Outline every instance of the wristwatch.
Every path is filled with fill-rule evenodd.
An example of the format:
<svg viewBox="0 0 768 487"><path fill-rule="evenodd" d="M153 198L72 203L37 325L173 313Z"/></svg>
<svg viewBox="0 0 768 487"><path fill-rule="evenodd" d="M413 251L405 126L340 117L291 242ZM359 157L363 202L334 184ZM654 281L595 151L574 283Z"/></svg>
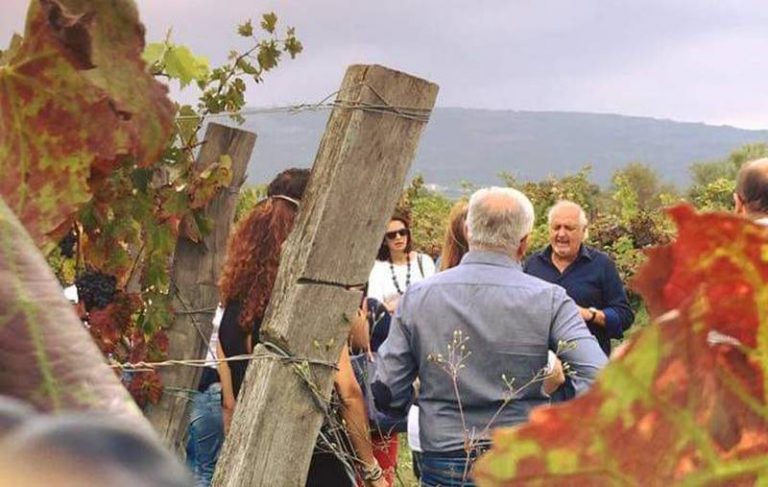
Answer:
<svg viewBox="0 0 768 487"><path fill-rule="evenodd" d="M597 309L594 307L589 307L588 310L589 311L591 312L591 315L588 321L586 322L594 322L595 318L597 317L598 309Z"/></svg>

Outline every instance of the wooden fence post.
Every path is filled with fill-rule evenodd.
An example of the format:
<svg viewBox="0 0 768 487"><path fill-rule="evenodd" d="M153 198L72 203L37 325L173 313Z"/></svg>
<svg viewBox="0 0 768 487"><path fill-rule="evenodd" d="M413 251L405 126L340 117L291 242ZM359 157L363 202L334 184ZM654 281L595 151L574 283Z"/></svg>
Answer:
<svg viewBox="0 0 768 487"><path fill-rule="evenodd" d="M366 282L386 225L398 200L421 133L433 108L438 89L437 85L381 66L354 65L348 68L320 145L307 191L302 201L296 226L284 249L277 280L261 331L262 342L274 345L292 357L335 364L346 341L350 323L360 303L361 293L347 288ZM335 370L327 366L276 360L275 355L268 359L255 359L247 371L231 428L219 460L214 480L216 486L304 486L311 455L324 415L314 402L316 392L327 402L330 396ZM259 355L273 353L276 347L259 345L253 353Z"/></svg>
<svg viewBox="0 0 768 487"><path fill-rule="evenodd" d="M173 325L168 332L169 338L168 356L174 359L199 359L205 356L212 327L211 322L218 300L218 279L225 256L227 241L239 194L239 190L245 179L245 172L257 137L253 133L210 122L206 130L205 141L194 164L197 170L203 169L223 155L229 155L232 162L233 179L229 186L221 190L209 203L205 210L205 216L215 222L211 232L197 244L180 234L175 251L171 277L172 289L174 296L173 304L176 315ZM186 367L163 368L160 373L166 390L159 403L148 410L146 415L167 446L178 452L184 449L183 441L185 437L188 400L179 390L195 389L201 372L200 368Z"/></svg>

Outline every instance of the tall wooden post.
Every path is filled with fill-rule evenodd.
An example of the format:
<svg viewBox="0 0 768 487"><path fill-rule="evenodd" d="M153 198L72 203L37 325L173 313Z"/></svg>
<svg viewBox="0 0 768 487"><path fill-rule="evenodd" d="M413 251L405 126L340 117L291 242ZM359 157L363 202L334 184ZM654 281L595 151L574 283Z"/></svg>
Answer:
<svg viewBox="0 0 768 487"><path fill-rule="evenodd" d="M217 282L225 256L227 239L234 216L239 190L245 179L245 173L256 139L253 133L210 122L206 131L205 142L198 155L195 165L199 170L227 154L231 158L233 175L232 182L211 200L205 210L205 216L215 223L210 233L199 242L194 242L183 236L179 238L174 256L171 281L174 295L173 305L176 313L175 321L169 332L169 357L176 359L198 359L204 357L212 327L211 322L218 300ZM178 389L194 389L199 379L201 369L189 367L174 367L161 370L162 379L167 391L159 403L147 412L148 417L168 447L178 451L183 450L182 442L185 437L188 400Z"/></svg>
<svg viewBox="0 0 768 487"><path fill-rule="evenodd" d="M336 363L349 331L350 322L360 303L361 293L347 288L366 282L385 228L399 197L420 136L436 99L438 85L380 66L355 65L348 68L318 151L307 193L303 198L296 226L284 249L275 289L262 328L262 342L274 344L290 356ZM257 359L249 366L228 437L219 460L214 480L215 486L304 486L311 455L324 415L314 403L313 390L329 400L335 373L334 369L322 365L292 364L273 359ZM276 349L259 345L253 354L263 355Z"/></svg>

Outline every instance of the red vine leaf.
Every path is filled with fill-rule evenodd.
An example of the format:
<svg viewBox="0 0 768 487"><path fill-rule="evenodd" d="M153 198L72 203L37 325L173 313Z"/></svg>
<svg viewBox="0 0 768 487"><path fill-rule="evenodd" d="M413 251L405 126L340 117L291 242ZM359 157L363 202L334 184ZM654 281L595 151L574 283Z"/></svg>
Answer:
<svg viewBox="0 0 768 487"><path fill-rule="evenodd" d="M2 348L0 355L0 392L25 400L46 411L72 409L99 411L149 429L148 425L121 384L110 369L71 305L64 297L60 286L43 257L13 213L0 198L0 280L3 284L0 288L0 341Z"/></svg>
<svg viewBox="0 0 768 487"><path fill-rule="evenodd" d="M125 0L112 1L38 0L30 3L24 37L21 41L15 40L0 62L0 175L0 192L30 232L38 245L45 243L48 235L64 232L70 226L72 216L82 204L90 199L89 178L109 173L123 158L131 157L140 165L150 164L157 159L169 137L174 109L166 95L167 89L148 74L141 58L144 31L132 2Z"/></svg>
<svg viewBox="0 0 768 487"><path fill-rule="evenodd" d="M117 347L120 343L121 338L132 325L132 314L140 308L141 302L136 299L136 295L120 292L109 305L102 309L92 310L88 316L88 321L92 337L104 354L115 353Z"/></svg>
<svg viewBox="0 0 768 487"><path fill-rule="evenodd" d="M92 336L103 353L113 353L121 336L119 326L113 315L114 308L114 304L110 304L106 308L90 311L88 320Z"/></svg>
<svg viewBox="0 0 768 487"><path fill-rule="evenodd" d="M156 371L150 371L146 372L135 372L129 383L128 389L136 402L139 406L144 407L148 403L157 404L162 396L163 387L161 378Z"/></svg>
<svg viewBox="0 0 768 487"><path fill-rule="evenodd" d="M493 449L477 463L474 473L479 485L672 485L680 482L692 485L752 485L768 480L768 402L765 372L768 368L768 259L768 229L729 214L695 214L690 207L682 206L669 210L679 229L677 240L670 245L651 251L649 260L638 275L635 285L644 295L657 321L633 337L624 355L610 363L588 394L559 407L535 409L528 424L495 432Z"/></svg>

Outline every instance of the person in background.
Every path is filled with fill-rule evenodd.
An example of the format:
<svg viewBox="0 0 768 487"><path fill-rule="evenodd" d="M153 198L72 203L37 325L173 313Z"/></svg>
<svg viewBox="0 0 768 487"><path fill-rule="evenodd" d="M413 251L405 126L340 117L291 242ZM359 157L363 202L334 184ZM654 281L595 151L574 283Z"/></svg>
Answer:
<svg viewBox="0 0 768 487"><path fill-rule="evenodd" d="M435 273L435 266L430 256L413 251L413 243L410 230L410 223L407 217L401 214L396 214L389 221L373 267L370 274L368 282L367 296L375 299L384 304L391 314L396 309L399 299L411 284L421 281Z"/></svg>
<svg viewBox="0 0 768 487"><path fill-rule="evenodd" d="M396 213L389 221L373 267L368 280L367 296L382 304L390 315L395 312L400 298L408 287L435 274L435 266L431 256L414 251L409 219L403 213ZM374 431L372 437L375 452L380 463L389 471L393 471L397 464L398 440L395 434L384 434ZM385 319L386 334L388 334L391 315ZM418 451L418 446L409 442L410 446Z"/></svg>
<svg viewBox="0 0 768 487"><path fill-rule="evenodd" d="M548 282L562 286L578 306L579 312L606 355L610 357L611 347L611 339L621 339L634 320L634 314L629 304L624 287L615 265L608 255L583 243L587 235L587 217L582 207L571 201L563 200L556 203L548 212L549 236L550 242L547 247L528 258L524 266L525 272Z"/></svg>
<svg viewBox="0 0 768 487"><path fill-rule="evenodd" d="M229 241L227 256L220 281L220 299L225 308L219 331L218 356L227 358L250 355L259 340L259 332L277 275L282 247L293 227L301 199L309 179L309 170L289 169L279 174L268 186L267 198L258 203L237 225ZM347 347L343 348L338 364L339 370L335 378L335 389L341 404L340 410L357 463L359 476L370 486L385 487L383 472L373 455L362 393L353 373ZM307 480L307 486L354 486L354 472L348 472L345 463L327 448L315 447ZM227 433L249 361L245 360L219 362L219 373L221 384L224 428Z"/></svg>
<svg viewBox="0 0 768 487"><path fill-rule="evenodd" d="M744 163L739 170L737 177L737 182L735 191L733 196L734 200L734 212L751 219L757 223L763 225L768 225L768 158L761 158Z"/></svg>
<svg viewBox="0 0 768 487"><path fill-rule="evenodd" d="M438 269L441 271L452 268L458 265L464 255L469 249L465 228L468 205L467 200L460 200L454 204L450 211L448 227L447 227L442 248L441 254L438 259Z"/></svg>
<svg viewBox="0 0 768 487"><path fill-rule="evenodd" d="M526 421L533 407L549 403L548 396L560 387L568 387L575 393L582 393L590 386L607 359L580 317L577 307L562 288L523 273L520 261L526 250L534 218L532 204L525 195L511 188L481 189L470 198L467 222L467 233L470 249L458 265L410 287L400 301L387 339L379 350L379 363L372 389L377 407L383 411L401 412L410 399L415 378L420 379L419 402L420 443L423 450L421 486L473 486L469 474L474 461L490 444L490 428L516 425ZM576 373L566 381L561 364L547 372L549 351L557 350L561 342L572 343L561 355ZM515 399L500 409L499 405L510 391L510 384L516 384ZM457 379L461 385L459 398L454 387ZM451 370L459 370L452 380Z"/></svg>
<svg viewBox="0 0 768 487"><path fill-rule="evenodd" d="M222 306L217 306L212 322L213 328L206 357L205 366L201 375L197 390L193 396L187 433L187 463L195 477L196 487L208 487L211 483L218 457L224 438L224 431L221 401L221 385L217 368L218 329L224 312Z"/></svg>

